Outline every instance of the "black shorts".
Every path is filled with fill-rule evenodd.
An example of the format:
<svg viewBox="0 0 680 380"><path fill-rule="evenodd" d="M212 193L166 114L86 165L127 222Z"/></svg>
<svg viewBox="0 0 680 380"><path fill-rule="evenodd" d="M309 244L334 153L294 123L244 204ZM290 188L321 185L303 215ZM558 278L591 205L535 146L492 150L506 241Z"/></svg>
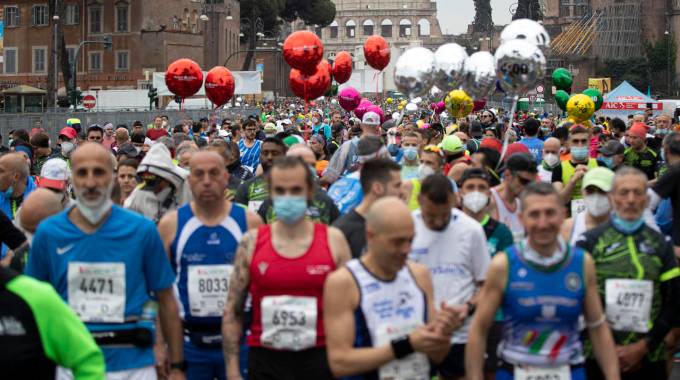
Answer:
<svg viewBox="0 0 680 380"><path fill-rule="evenodd" d="M444 360L437 366L437 372L444 377L461 377L465 375L465 363L464 359L465 349L465 344L453 344Z"/></svg>
<svg viewBox="0 0 680 380"><path fill-rule="evenodd" d="M289 351L280 351L259 347L251 347L249 351L248 364L248 376L250 380L332 380L333 378L329 367L325 348L314 348L297 352Z"/></svg>
<svg viewBox="0 0 680 380"><path fill-rule="evenodd" d="M649 362L647 358L643 358L639 369L621 374L621 379L626 380L655 379L663 380L668 378L667 371L667 364L665 360L654 362ZM586 359L586 371L588 380L604 380L605 378L596 360L594 359Z"/></svg>
<svg viewBox="0 0 680 380"><path fill-rule="evenodd" d="M499 359L497 353L498 347L500 343L502 336L502 322L498 321L495 321L489 330L487 337L485 358L484 369L487 372L494 372L498 369L499 363Z"/></svg>

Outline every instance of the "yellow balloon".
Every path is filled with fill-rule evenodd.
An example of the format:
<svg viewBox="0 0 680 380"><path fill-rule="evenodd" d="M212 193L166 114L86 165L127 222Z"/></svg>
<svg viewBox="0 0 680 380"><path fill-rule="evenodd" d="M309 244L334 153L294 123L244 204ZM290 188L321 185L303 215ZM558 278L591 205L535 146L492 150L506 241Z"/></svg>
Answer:
<svg viewBox="0 0 680 380"><path fill-rule="evenodd" d="M402 100L400 103L401 106L405 106L407 104L407 100Z"/></svg>
<svg viewBox="0 0 680 380"><path fill-rule="evenodd" d="M387 98L386 101L387 104L391 104L393 103L393 99L391 98Z"/></svg>
<svg viewBox="0 0 680 380"><path fill-rule="evenodd" d="M418 120L416 123L418 127L419 128L420 128L426 123L422 120Z"/></svg>
<svg viewBox="0 0 680 380"><path fill-rule="evenodd" d="M582 94L576 94L571 97L567 103L566 110L567 108L567 114L578 123L582 122L589 119L595 111L595 104L590 96Z"/></svg>
<svg viewBox="0 0 680 380"><path fill-rule="evenodd" d="M397 109L400 111L403 109L403 105L398 105Z"/></svg>
<svg viewBox="0 0 680 380"><path fill-rule="evenodd" d="M466 116L470 114L474 108L474 104L471 98L465 91L461 90L453 90L446 96L444 101L448 114L458 119Z"/></svg>

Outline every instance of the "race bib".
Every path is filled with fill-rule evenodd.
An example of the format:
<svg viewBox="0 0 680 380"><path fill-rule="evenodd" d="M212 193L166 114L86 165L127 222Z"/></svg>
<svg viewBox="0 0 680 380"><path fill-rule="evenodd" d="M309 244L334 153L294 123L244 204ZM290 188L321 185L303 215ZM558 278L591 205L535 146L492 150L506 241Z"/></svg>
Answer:
<svg viewBox="0 0 680 380"><path fill-rule="evenodd" d="M573 218L577 215L586 212L586 207L584 199L572 199L571 204L571 217Z"/></svg>
<svg viewBox="0 0 680 380"><path fill-rule="evenodd" d="M261 321L262 325L261 344L267 347L284 350L298 351L313 347L316 343L317 315L317 300L313 297L283 296L267 296L261 300Z"/></svg>
<svg viewBox="0 0 680 380"><path fill-rule="evenodd" d="M519 366L514 366L514 380L571 380L571 371L568 365L546 368L545 367Z"/></svg>
<svg viewBox="0 0 680 380"><path fill-rule="evenodd" d="M125 274L125 265L121 263L97 263L71 262L68 266L68 302L70 306L83 322L96 323L123 323L125 319L126 289Z"/></svg>
<svg viewBox="0 0 680 380"><path fill-rule="evenodd" d="M607 319L612 329L618 331L626 331L642 333L647 333L649 330L650 318L653 294L653 281L645 280L613 279L608 279L605 283L605 299Z"/></svg>
<svg viewBox="0 0 680 380"><path fill-rule="evenodd" d="M430 370L428 358L426 354L415 352L401 359L395 359L380 368L378 377L382 380L430 380L429 372ZM419 325L413 324L406 324L398 325L386 324L378 327L376 334L376 344L373 346L379 346L389 344L394 339L405 337Z"/></svg>
<svg viewBox="0 0 680 380"><path fill-rule="evenodd" d="M222 315L228 291L228 286L230 277L233 270L233 265L192 265L188 267L188 294L190 310L192 316L203 317L218 317Z"/></svg>
<svg viewBox="0 0 680 380"><path fill-rule="evenodd" d="M264 201L249 201L248 204L248 209L249 211L257 213L260 207Z"/></svg>

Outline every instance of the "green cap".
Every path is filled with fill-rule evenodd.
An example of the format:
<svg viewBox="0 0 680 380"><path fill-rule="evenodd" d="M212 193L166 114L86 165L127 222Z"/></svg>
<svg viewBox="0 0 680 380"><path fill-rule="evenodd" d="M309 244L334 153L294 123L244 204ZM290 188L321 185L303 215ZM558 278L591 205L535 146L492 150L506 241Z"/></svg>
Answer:
<svg viewBox="0 0 680 380"><path fill-rule="evenodd" d="M609 192L611 190L615 173L611 170L607 168L603 167L599 167L588 170L583 178L582 187L584 189L589 186L594 186L600 189L605 192Z"/></svg>
<svg viewBox="0 0 680 380"><path fill-rule="evenodd" d="M465 151L465 147L459 137L453 135L445 136L441 143L437 146L446 152L456 154L454 153L459 153Z"/></svg>

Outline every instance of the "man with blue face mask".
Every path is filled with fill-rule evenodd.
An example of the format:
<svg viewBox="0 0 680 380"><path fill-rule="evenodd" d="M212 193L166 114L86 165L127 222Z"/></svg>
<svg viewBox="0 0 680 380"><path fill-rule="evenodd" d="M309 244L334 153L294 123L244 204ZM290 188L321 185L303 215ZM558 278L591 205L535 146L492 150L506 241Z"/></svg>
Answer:
<svg viewBox="0 0 680 380"><path fill-rule="evenodd" d="M404 134L402 138L402 142L401 146L403 153L401 164L402 165L401 172L402 180L418 179L420 137L417 133L411 131Z"/></svg>
<svg viewBox="0 0 680 380"><path fill-rule="evenodd" d="M272 224L261 226L244 234L237 251L222 323L223 345L228 380L240 379L239 352L246 298L252 298L252 322L247 340L249 351L248 376L251 380L266 379L332 379L326 356L326 343L323 319L323 288L326 277L334 270L343 266L350 258L350 249L342 233L336 228L312 222L305 217L314 189L314 180L307 164L298 157L282 157L277 159L268 174L269 192L277 218Z"/></svg>
<svg viewBox="0 0 680 380"><path fill-rule="evenodd" d="M589 157L590 131L578 123L569 130L568 145L570 149L571 158L568 160L561 161L560 165L555 167L552 172L552 182L555 189L559 192L562 199L568 206L571 206L571 217L575 216L575 214L584 212L586 210L581 191L583 177L588 170L599 166L597 160Z"/></svg>
<svg viewBox="0 0 680 380"><path fill-rule="evenodd" d="M609 221L588 232L575 244L591 253L595 263L598 282L598 291L605 307L608 322L612 331L623 379L667 379L666 366L667 353L663 340L673 325L678 312L678 298L680 294L680 270L674 256L671 239L655 231L646 224L643 214L648 203L647 188L647 176L640 170L628 166L616 171L609 196L614 211ZM588 343L586 347L588 379L602 379Z"/></svg>
<svg viewBox="0 0 680 380"><path fill-rule="evenodd" d="M615 140L610 140L606 142L604 146L598 149L598 156L597 160L602 164L611 170L616 171L623 164L625 147L619 141Z"/></svg>

